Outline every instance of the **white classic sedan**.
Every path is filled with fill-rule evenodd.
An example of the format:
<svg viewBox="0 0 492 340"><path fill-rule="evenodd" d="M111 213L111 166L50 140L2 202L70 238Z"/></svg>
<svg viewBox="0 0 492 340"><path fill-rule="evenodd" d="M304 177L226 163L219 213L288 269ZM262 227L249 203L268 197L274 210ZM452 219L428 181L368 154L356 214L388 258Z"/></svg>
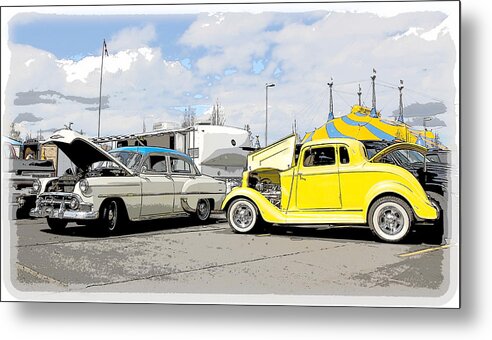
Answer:
<svg viewBox="0 0 492 340"><path fill-rule="evenodd" d="M69 169L60 177L43 179L33 184L37 194L36 207L29 212L32 217L46 217L48 224L53 231L61 231L72 221L82 224L97 222L109 233L115 233L129 221L149 220L182 215L191 215L203 222L207 220L214 209L219 210L226 193L226 183L201 174L190 157L178 151L159 147L138 146L117 148L107 152L81 135L71 130L59 130L44 143L53 143L66 154L76 167L76 171Z"/></svg>

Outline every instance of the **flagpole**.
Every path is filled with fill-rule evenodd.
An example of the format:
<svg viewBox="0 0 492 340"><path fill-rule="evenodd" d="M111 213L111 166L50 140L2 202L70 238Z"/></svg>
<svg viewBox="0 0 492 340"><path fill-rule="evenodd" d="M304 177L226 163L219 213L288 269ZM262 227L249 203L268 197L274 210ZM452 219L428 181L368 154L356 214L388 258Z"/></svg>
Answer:
<svg viewBox="0 0 492 340"><path fill-rule="evenodd" d="M103 70L104 54L107 53L105 39L103 40L102 51L101 65L100 78L100 83L99 100L98 119L98 132L97 136L99 139L100 135L100 131L101 113L101 108L102 90L102 86Z"/></svg>

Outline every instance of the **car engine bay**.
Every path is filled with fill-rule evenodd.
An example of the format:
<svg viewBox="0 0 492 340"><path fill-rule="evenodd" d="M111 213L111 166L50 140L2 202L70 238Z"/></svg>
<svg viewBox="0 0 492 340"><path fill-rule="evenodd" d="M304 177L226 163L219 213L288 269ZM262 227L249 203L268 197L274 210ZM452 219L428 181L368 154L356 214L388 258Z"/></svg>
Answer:
<svg viewBox="0 0 492 340"><path fill-rule="evenodd" d="M266 198L275 206L280 209L281 207L281 187L279 183L275 183L275 178L270 178L273 176L264 177L265 174L251 173L249 177L248 186L254 189L262 194Z"/></svg>
<svg viewBox="0 0 492 340"><path fill-rule="evenodd" d="M85 178L98 177L109 177L124 176L126 172L122 169L118 168L97 168L86 171L81 170L73 174L73 170L69 169L60 177L49 182L46 187L46 192L73 192L75 187L76 183Z"/></svg>

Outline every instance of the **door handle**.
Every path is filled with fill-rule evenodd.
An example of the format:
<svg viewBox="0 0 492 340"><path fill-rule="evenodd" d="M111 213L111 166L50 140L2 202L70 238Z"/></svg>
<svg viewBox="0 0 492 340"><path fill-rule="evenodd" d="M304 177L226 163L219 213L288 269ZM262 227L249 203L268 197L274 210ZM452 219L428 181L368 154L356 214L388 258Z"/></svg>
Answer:
<svg viewBox="0 0 492 340"><path fill-rule="evenodd" d="M303 180L307 180L305 179L307 178L303 177L303 173L301 172L298 173L299 179Z"/></svg>

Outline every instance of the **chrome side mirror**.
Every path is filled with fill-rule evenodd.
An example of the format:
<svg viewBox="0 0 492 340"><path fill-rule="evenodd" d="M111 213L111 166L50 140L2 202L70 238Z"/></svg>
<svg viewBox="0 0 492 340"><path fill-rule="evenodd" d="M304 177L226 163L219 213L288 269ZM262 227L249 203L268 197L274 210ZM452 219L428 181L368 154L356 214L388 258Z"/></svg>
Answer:
<svg viewBox="0 0 492 340"><path fill-rule="evenodd" d="M147 172L147 168L144 164L144 166L142 166L141 171L142 174Z"/></svg>

